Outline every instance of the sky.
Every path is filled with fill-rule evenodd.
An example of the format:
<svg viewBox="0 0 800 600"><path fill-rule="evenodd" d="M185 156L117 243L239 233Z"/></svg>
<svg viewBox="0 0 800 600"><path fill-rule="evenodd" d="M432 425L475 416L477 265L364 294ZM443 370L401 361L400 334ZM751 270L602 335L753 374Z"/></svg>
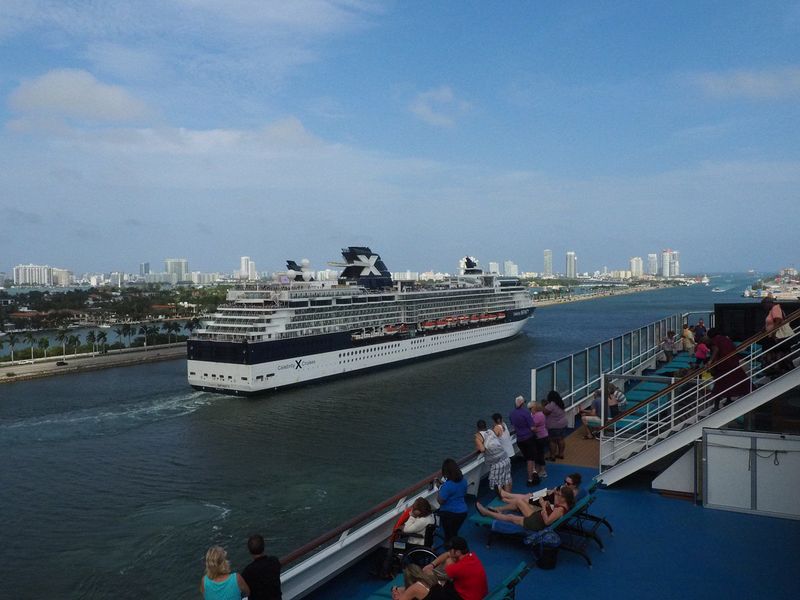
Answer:
<svg viewBox="0 0 800 600"><path fill-rule="evenodd" d="M191 271L233 271L246 254L263 270L282 269L285 260L307 258L320 270L347 245L370 245L392 270L454 270L460 256L473 255L484 264L512 259L525 271L542 271L544 248L552 249L555 270L563 270L565 252L577 252L579 271L628 268L628 259L669 248L681 251L681 269L690 273L755 269L773 271L800 261L800 2L652 1L523 2L323 0L140 0L136 1L0 0L0 272L20 263L48 264L76 271L135 271L146 260L157 270L166 257L188 257Z"/></svg>

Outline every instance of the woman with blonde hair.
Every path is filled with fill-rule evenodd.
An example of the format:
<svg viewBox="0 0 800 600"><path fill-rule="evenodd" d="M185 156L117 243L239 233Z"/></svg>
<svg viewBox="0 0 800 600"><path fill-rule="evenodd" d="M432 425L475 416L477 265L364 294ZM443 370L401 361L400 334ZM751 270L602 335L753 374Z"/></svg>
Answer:
<svg viewBox="0 0 800 600"><path fill-rule="evenodd" d="M220 546L213 546L206 551L205 560L206 572L201 580L200 587L201 594L205 600L239 600L244 596L248 596L250 591L248 586L240 574L232 573L226 551Z"/></svg>

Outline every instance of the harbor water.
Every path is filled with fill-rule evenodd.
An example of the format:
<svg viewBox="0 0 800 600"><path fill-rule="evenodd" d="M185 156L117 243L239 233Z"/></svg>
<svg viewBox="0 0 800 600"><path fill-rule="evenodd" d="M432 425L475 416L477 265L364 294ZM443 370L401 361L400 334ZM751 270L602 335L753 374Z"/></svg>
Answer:
<svg viewBox="0 0 800 600"><path fill-rule="evenodd" d="M517 393L529 396L531 368L675 312L711 309L714 302L738 301L748 278L731 278L729 292L712 294L706 286L674 288L540 308L519 337L496 345L339 380L246 399L193 391L187 384L184 360L64 376L0 386L0 509L5 518L0 573L8 597L55 598L196 598L205 549L215 543L226 547L236 571L247 563L245 540L252 531L265 534L269 553L282 555L366 509L435 470L446 456L460 457L471 451L475 421L497 411L507 414Z"/></svg>

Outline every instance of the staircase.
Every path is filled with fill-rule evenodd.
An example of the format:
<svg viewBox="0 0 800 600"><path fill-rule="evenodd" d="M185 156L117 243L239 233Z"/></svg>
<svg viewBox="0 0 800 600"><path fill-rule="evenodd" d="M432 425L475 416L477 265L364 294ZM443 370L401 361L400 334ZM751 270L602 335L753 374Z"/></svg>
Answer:
<svg viewBox="0 0 800 600"><path fill-rule="evenodd" d="M771 349L765 350L762 344L770 341L769 334L763 333L753 336L738 346L737 353L745 356L737 367L716 375L716 382L702 379L702 369L694 371L662 390L658 391L608 422L600 432L600 479L604 485L611 485L701 438L703 428L720 428L780 395L800 385L800 369L794 363L800 364L800 329L791 336L776 342ZM726 395L743 388L747 391L726 406L722 400ZM796 326L800 323L800 310L787 317L787 321ZM706 368L713 369L726 361L724 357Z"/></svg>

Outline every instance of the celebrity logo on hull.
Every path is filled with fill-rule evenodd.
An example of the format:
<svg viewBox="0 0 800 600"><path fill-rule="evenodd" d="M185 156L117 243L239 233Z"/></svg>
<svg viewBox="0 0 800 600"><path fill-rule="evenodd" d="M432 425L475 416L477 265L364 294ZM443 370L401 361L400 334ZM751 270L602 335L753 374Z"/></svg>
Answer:
<svg viewBox="0 0 800 600"><path fill-rule="evenodd" d="M303 367L312 365L316 363L316 360L295 359L293 363L289 363L279 366L277 370L295 369L302 369Z"/></svg>

